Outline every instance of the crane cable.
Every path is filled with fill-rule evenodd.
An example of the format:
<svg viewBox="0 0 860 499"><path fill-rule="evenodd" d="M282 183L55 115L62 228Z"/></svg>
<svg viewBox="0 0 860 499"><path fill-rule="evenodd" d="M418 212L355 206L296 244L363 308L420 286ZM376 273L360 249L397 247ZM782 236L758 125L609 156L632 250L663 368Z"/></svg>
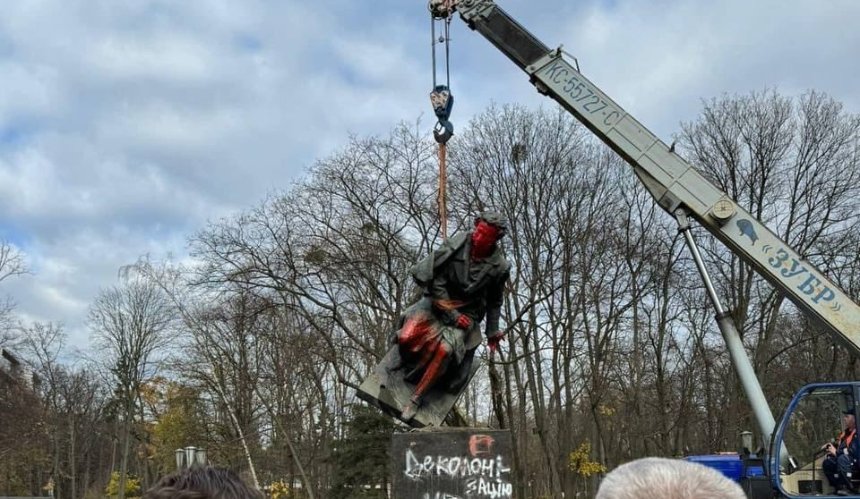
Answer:
<svg viewBox="0 0 860 499"><path fill-rule="evenodd" d="M437 200L442 238L447 239L447 143L453 135L453 124L448 120L453 106L453 96L450 90L450 27L453 11L448 0L430 2L431 25L432 67L433 89L430 94L431 104L438 121L434 127L434 138L438 144L439 174L439 182ZM437 84L437 60L436 56L437 44L445 43L445 59L446 81L444 85ZM439 20L443 26L443 33L437 41L436 34L436 24Z"/></svg>

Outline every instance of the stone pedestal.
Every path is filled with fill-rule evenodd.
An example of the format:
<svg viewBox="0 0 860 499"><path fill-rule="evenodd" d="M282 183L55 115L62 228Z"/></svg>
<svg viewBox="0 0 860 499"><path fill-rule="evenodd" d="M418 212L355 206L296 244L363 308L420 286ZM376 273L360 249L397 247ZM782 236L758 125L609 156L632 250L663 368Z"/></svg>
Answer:
<svg viewBox="0 0 860 499"><path fill-rule="evenodd" d="M399 499L450 499L485 498L504 499L513 497L512 468L512 444L510 431L475 428L445 428L393 434L391 447L392 465L392 497Z"/></svg>

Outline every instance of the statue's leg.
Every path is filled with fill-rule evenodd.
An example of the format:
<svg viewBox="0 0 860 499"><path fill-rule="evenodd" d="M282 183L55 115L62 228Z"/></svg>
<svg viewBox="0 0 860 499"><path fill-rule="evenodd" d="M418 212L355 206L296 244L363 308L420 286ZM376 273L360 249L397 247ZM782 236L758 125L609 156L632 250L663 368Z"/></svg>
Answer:
<svg viewBox="0 0 860 499"><path fill-rule="evenodd" d="M441 341L440 326L431 312L432 304L429 299L424 298L407 309L404 313L404 321L396 336L399 356L401 360L397 367L404 370L403 379L414 384L418 383L436 351L439 341Z"/></svg>
<svg viewBox="0 0 860 499"><path fill-rule="evenodd" d="M472 366L476 349L466 350L463 360L459 365L452 367L450 375L445 378L449 381L446 389L449 393L458 394L462 388L468 381L470 379Z"/></svg>
<svg viewBox="0 0 860 499"><path fill-rule="evenodd" d="M451 356L451 348L445 341L440 341L434 352L428 362L421 378L417 385L409 402L404 408L400 417L405 421L409 421L416 413L421 404L424 395L439 379L445 372Z"/></svg>

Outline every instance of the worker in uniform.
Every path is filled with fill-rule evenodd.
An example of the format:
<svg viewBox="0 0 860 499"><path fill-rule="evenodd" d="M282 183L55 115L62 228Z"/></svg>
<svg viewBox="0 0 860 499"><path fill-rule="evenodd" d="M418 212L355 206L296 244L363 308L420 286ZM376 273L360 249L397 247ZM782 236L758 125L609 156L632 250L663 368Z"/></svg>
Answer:
<svg viewBox="0 0 860 499"><path fill-rule="evenodd" d="M406 368L405 379L417 385L400 418L407 422L414 417L427 391L438 383L451 393L457 393L468 380L476 345L467 344L469 337L481 337L477 325L486 318L485 333L490 350L495 351L505 334L499 328L504 287L509 277L510 266L499 243L507 229L507 223L499 213L487 212L476 218L473 230L456 234L447 240L436 250L413 267L412 276L422 289L424 297L406 310L394 338L398 346L401 362L396 368Z"/></svg>
<svg viewBox="0 0 860 499"><path fill-rule="evenodd" d="M825 457L822 464L823 470L831 486L835 487L837 495L848 495L857 493L850 479L858 468L858 458L860 458L860 442L856 437L856 420L854 407L850 407L843 412L843 430L835 442L829 442L824 445Z"/></svg>

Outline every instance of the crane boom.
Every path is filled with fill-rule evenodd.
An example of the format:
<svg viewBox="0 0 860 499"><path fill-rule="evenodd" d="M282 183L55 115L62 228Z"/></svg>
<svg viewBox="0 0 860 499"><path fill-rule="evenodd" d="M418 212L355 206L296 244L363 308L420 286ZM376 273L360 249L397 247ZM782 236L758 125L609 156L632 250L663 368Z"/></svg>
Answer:
<svg viewBox="0 0 860 499"><path fill-rule="evenodd" d="M706 178L585 77L565 58L561 49L550 49L514 20L492 0L435 0L441 7L457 11L469 27L479 32L529 75L531 81L541 93L552 97L633 167L635 173L660 206L674 216L679 210L695 219L733 252L785 295L806 314L832 333L834 337L860 356L860 307L844 292L764 225Z"/></svg>

